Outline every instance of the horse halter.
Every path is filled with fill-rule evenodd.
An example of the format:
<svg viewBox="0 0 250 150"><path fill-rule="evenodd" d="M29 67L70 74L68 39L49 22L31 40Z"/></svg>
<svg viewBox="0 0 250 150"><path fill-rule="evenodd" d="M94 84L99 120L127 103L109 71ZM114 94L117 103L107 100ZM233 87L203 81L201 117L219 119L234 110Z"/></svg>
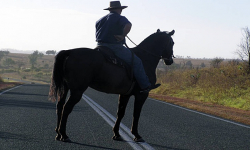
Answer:
<svg viewBox="0 0 250 150"><path fill-rule="evenodd" d="M140 47L136 44L127 36L126 36L132 43L140 49L146 52L159 59L161 59L171 61L173 56L173 58L175 58L173 54L171 57L172 58L166 58L155 54ZM128 48L127 44L125 42L125 46ZM167 44L170 44L170 40L169 43Z"/></svg>

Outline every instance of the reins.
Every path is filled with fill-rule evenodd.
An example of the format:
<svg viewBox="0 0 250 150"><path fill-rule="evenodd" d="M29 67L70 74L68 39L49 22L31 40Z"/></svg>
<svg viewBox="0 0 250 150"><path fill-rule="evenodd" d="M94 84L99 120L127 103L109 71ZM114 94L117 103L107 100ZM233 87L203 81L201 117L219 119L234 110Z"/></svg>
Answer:
<svg viewBox="0 0 250 150"><path fill-rule="evenodd" d="M133 77L133 68L134 62L133 64L134 60L134 55L135 55L133 51L129 48L127 44L125 42L125 46L130 50L132 59L131 62L131 76L130 77L132 81Z"/></svg>
<svg viewBox="0 0 250 150"><path fill-rule="evenodd" d="M131 42L138 48L154 56L155 57L159 58L160 59L165 59L169 60L169 58L164 58L161 56L159 56L155 54L140 47L136 44L127 36L126 36L130 41ZM128 48L129 48L126 43L125 42L125 46Z"/></svg>

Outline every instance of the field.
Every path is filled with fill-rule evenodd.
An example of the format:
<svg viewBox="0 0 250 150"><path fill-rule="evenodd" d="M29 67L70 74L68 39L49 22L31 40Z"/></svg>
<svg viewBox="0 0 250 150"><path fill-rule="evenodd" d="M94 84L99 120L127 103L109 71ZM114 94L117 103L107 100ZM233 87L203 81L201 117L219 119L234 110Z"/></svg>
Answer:
<svg viewBox="0 0 250 150"><path fill-rule="evenodd" d="M238 61L226 61L215 67L211 66L202 68L188 68L170 69L171 67L165 72L161 72L157 74L157 81L163 85L155 90L151 91L150 96L159 99L178 105L203 112L214 115L233 120L247 124L250 124L250 80L250 76L248 71L248 67L245 63Z"/></svg>
<svg viewBox="0 0 250 150"><path fill-rule="evenodd" d="M246 71L246 67L243 63L225 60L216 67L210 66L212 59L192 59L174 58L175 64L167 67L161 62L159 63L157 71L157 82L162 84L160 87L150 92L150 97L156 98L165 101L178 105L203 112L233 120L247 124L250 124L250 90L249 86L250 82L250 76ZM20 54L10 53L1 60L0 67L0 76L3 78L12 78L22 80L40 82L40 83L49 84L54 60L54 55L45 55L42 57L37 59L37 62L33 69L29 61L29 54ZM10 58L16 62L15 64L7 66L2 63L6 58ZM9 83L9 87L14 85Z"/></svg>
<svg viewBox="0 0 250 150"><path fill-rule="evenodd" d="M161 87L154 91L155 93L194 100L198 100L204 102L210 102L216 104L237 108L245 110L250 110L250 98L249 100L250 92L250 86L249 88L250 81L250 77L246 70L247 66L241 63L235 64L226 63L217 68L207 68L185 69L171 70L165 73L158 74L158 82L162 83Z"/></svg>
<svg viewBox="0 0 250 150"><path fill-rule="evenodd" d="M0 64L0 73L2 78L13 78L21 80L34 81L36 81L42 83L49 83L53 66L54 58L54 56L52 55L45 55L41 58L38 58L35 66L32 70L32 67L30 63L29 64L29 60L28 56L31 54L23 54L11 53L9 54L3 58ZM7 66L3 64L3 62L6 58L10 58L16 63L8 66Z"/></svg>

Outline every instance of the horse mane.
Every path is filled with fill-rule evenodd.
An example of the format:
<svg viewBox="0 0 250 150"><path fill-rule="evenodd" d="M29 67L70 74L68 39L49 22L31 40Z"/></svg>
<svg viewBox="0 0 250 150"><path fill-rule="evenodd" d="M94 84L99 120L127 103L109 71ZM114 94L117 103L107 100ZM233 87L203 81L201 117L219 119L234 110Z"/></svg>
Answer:
<svg viewBox="0 0 250 150"><path fill-rule="evenodd" d="M147 42L149 44L150 42L150 44L155 42L156 36L159 35L160 32L155 32L157 33L154 33L144 39L139 45L140 46L145 45ZM153 39L153 40L152 41L152 39Z"/></svg>
<svg viewBox="0 0 250 150"><path fill-rule="evenodd" d="M158 50L163 40L162 36L160 36L167 33L165 32L160 32L156 31L158 32L152 34L147 37L138 45L136 46L138 47L134 48L134 52L138 55L140 55L140 57L144 57L144 51L141 50ZM157 52L156 53L157 55Z"/></svg>
<svg viewBox="0 0 250 150"><path fill-rule="evenodd" d="M144 48L158 48L159 44L160 45L159 43L163 42L164 38L162 37L165 35L170 35L168 34L172 32L167 32L158 30L157 32L150 35L141 42L138 46Z"/></svg>

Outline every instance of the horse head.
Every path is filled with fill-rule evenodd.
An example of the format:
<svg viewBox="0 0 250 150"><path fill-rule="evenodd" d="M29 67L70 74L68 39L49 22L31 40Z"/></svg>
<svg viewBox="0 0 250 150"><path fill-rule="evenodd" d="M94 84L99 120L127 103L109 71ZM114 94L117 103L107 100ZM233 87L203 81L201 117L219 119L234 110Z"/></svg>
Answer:
<svg viewBox="0 0 250 150"><path fill-rule="evenodd" d="M175 33L175 30L173 30L170 32L161 32L158 28L157 33L160 34L161 34L160 42L161 41L159 45L161 46L161 58L165 61L163 62L167 65L171 65L173 63L173 59L174 55L173 54L173 50L174 42L171 36Z"/></svg>
<svg viewBox="0 0 250 150"><path fill-rule="evenodd" d="M167 65L171 65L173 62L173 47L174 43L172 37L171 37L175 32L173 29L171 32L161 31L158 28L157 32L152 34L144 40L138 45L139 49L145 52L150 55L159 59L163 59L165 64Z"/></svg>

